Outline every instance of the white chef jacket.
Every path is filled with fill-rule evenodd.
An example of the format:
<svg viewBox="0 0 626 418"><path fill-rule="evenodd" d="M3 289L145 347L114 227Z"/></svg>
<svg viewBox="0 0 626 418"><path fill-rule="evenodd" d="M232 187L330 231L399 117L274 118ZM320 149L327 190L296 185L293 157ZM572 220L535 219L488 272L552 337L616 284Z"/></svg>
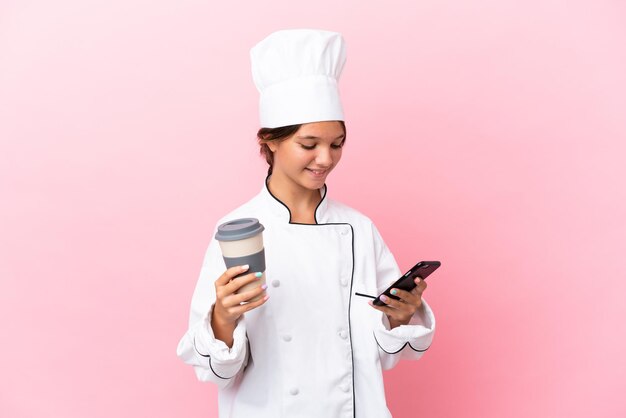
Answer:
<svg viewBox="0 0 626 418"><path fill-rule="evenodd" d="M282 417L341 418L379 418L391 416L385 401L382 370L394 367L400 359L419 359L430 346L435 331L435 318L428 304L423 300L424 311L413 316L409 324L390 329L387 316L368 305L368 299L354 295L355 291L376 296L402 275L396 262L371 220L354 209L328 198L326 184L320 191L322 199L315 211L316 225L291 223L289 208L271 194L267 186L268 176L260 194L219 220L218 224L238 218L256 217L265 226L264 239L269 300L263 305L244 314L235 327L232 349L214 337L209 321L215 298L215 281L226 269L217 240L213 237L208 247L191 303L189 328L178 344L177 354L184 362L193 366L199 380L218 384L219 418L277 418Z"/></svg>

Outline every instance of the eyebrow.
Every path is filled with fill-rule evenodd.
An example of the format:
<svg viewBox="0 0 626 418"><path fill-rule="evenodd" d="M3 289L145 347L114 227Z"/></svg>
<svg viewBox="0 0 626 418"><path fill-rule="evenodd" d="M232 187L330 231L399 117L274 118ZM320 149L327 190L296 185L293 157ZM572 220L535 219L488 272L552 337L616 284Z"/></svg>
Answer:
<svg viewBox="0 0 626 418"><path fill-rule="evenodd" d="M298 136L298 138L303 139L319 140L322 138L310 135L306 135L308 136ZM345 134L342 134L336 138L335 139L335 140L346 137L345 136Z"/></svg>

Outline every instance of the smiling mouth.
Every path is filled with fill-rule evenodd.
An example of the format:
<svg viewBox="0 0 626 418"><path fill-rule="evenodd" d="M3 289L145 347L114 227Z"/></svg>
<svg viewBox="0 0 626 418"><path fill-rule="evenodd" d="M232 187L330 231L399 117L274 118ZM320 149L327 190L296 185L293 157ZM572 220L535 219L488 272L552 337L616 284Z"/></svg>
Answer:
<svg viewBox="0 0 626 418"><path fill-rule="evenodd" d="M314 174L320 176L326 173L329 170L315 170L307 168L307 170L311 171Z"/></svg>

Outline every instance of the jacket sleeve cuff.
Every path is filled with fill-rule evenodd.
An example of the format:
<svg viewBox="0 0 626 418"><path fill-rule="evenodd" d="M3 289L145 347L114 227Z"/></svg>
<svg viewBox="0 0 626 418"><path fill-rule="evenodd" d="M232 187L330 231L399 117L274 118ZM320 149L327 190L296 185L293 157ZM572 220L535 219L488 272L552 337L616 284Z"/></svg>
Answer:
<svg viewBox="0 0 626 418"><path fill-rule="evenodd" d="M390 354L398 353L408 345L413 351L422 352L427 350L432 342L434 336L435 326L435 319L432 311L424 299L422 301L422 308L416 312L407 325L401 325L390 330L390 325L387 316L383 313L380 327L374 330L374 335L379 346L382 350Z"/></svg>
<svg viewBox="0 0 626 418"><path fill-rule="evenodd" d="M247 340L245 322L239 319L233 334L233 345L230 349L223 341L216 339L211 326L210 321L211 316L214 305L212 305L208 313L202 320L196 333L196 337L194 343L196 354L208 360L210 368L217 377L224 379L229 379L235 376L242 367L246 358L247 350Z"/></svg>

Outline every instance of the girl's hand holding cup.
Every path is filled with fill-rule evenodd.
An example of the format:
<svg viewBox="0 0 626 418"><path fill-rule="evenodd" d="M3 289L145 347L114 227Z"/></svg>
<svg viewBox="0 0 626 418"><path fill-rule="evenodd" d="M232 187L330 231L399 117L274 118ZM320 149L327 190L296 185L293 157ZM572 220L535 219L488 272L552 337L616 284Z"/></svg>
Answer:
<svg viewBox="0 0 626 418"><path fill-rule="evenodd" d="M264 294L267 287L265 283L265 258L262 232L265 227L255 218L240 218L221 224L218 228L215 238L219 243L227 270L215 282L216 299L211 320L211 324L216 338L222 340L231 348L233 343L233 334L237 321L244 313L261 305L270 297ZM244 273L252 268L251 274Z"/></svg>
<svg viewBox="0 0 626 418"><path fill-rule="evenodd" d="M238 266L227 269L215 282L216 300L213 312L212 323L214 322L218 325L232 325L234 330L235 323L244 313L264 304L269 297L268 295L262 296L265 292L267 285L249 286L253 289L244 291L238 293L239 289L249 284L253 285L263 277L262 273L258 272L241 275L249 269L249 265Z"/></svg>

